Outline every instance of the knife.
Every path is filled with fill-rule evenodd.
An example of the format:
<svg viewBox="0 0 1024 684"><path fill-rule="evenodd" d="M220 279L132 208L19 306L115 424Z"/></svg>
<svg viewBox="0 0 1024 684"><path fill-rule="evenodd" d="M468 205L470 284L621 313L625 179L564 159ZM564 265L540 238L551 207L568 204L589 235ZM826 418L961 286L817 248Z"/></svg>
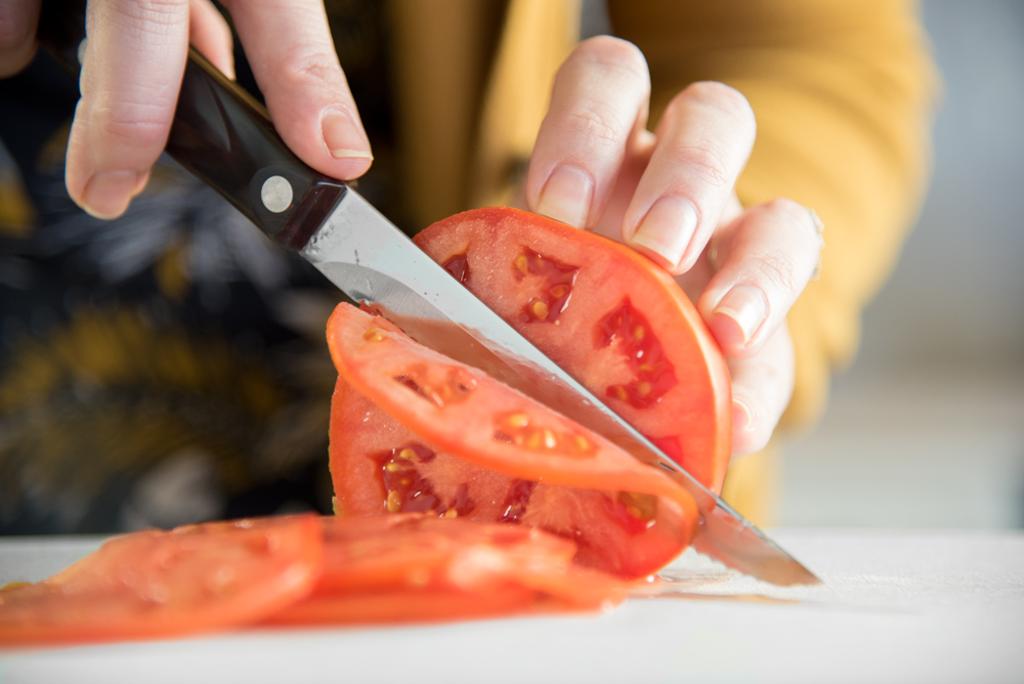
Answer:
<svg viewBox="0 0 1024 684"><path fill-rule="evenodd" d="M192 48L190 53L166 150L180 164L226 198L268 237L303 256L354 302L369 301L416 340L451 357L474 366L599 433L644 462L664 471L693 495L701 515L693 544L697 551L749 576L777 585L812 584L821 580L681 467L523 337L447 273L350 186L316 172L296 157L280 139L263 107ZM67 67L77 72L84 25L81 15L72 19L65 10L55 22L53 3L44 3L39 38Z"/></svg>

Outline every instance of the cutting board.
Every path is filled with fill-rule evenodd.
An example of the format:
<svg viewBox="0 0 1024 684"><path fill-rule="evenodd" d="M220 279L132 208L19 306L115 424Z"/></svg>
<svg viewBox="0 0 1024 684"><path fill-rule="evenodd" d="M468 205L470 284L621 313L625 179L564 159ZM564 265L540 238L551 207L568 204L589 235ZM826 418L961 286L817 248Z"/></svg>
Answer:
<svg viewBox="0 0 1024 684"><path fill-rule="evenodd" d="M772 534L826 581L823 587L779 589L739 576L688 551L668 569L667 593L651 598L633 598L612 612L601 615L515 618L416 627L246 631L192 639L30 651L0 651L0 683L48 682L243 683L280 682L431 683L666 682L972 682L1024 682L1024 533L989 533L784 529ZM45 577L98 545L97 538L14 539L0 539L0 582Z"/></svg>

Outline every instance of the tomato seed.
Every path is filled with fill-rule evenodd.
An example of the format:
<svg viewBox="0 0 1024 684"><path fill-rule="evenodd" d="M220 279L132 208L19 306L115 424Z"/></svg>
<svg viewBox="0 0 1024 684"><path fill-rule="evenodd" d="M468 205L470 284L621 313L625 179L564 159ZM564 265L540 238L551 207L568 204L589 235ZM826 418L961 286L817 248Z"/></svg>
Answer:
<svg viewBox="0 0 1024 684"><path fill-rule="evenodd" d="M530 309L534 317L539 320L546 320L550 312L548 305L544 301L535 299L530 306Z"/></svg>

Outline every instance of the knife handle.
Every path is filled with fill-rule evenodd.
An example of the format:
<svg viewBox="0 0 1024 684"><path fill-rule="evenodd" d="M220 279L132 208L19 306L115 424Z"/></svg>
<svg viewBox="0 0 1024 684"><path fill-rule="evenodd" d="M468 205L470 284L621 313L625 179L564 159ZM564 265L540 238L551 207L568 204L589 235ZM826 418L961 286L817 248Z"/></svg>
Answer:
<svg viewBox="0 0 1024 684"><path fill-rule="evenodd" d="M344 183L318 173L299 160L278 135L263 107L239 86L230 80L191 47L166 150L176 161L220 193L270 237L294 249L301 249L348 189Z"/></svg>
<svg viewBox="0 0 1024 684"><path fill-rule="evenodd" d="M269 237L296 250L301 249L347 191L345 183L318 173L295 156L278 135L264 108L243 89L225 76L191 46L166 150L177 162L221 194ZM40 16L39 40L75 76L80 70L78 52L85 35L84 2L49 0L44 2Z"/></svg>

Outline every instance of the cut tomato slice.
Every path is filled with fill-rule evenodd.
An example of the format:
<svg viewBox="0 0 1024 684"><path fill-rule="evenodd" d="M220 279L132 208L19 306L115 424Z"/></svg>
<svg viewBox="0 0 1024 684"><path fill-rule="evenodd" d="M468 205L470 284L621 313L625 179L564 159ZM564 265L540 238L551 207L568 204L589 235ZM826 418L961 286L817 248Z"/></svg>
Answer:
<svg viewBox="0 0 1024 684"><path fill-rule="evenodd" d="M483 587L536 566L564 567L569 565L575 553L575 546L572 542L529 528L473 522L464 519L446 520L424 514L413 513L363 518L355 517L328 518L324 520L325 542L324 569L314 594L439 587L455 590L471 590Z"/></svg>
<svg viewBox="0 0 1024 684"><path fill-rule="evenodd" d="M265 618L310 593L321 572L323 546L321 524L315 515L194 525L167 532L152 531L126 535L107 542L100 549L49 580L0 592L0 645L85 642L149 638L196 633L248 623Z"/></svg>
<svg viewBox="0 0 1024 684"><path fill-rule="evenodd" d="M479 371L417 344L383 319L344 303L337 306L328 323L328 344L338 373L352 386L430 444L459 457L513 477L543 481L551 484L613 492L627 491L658 496L692 514L696 505L686 491L662 472L642 464L613 443Z"/></svg>
<svg viewBox="0 0 1024 684"><path fill-rule="evenodd" d="M325 520L325 567L320 581L311 596L272 615L266 622L275 625L340 624L456 620L500 615L569 610L594 610L623 600L630 585L608 575L573 565L574 543L528 527L482 523L461 519L440 519L424 514L398 514L368 518L345 517Z"/></svg>
<svg viewBox="0 0 1024 684"><path fill-rule="evenodd" d="M416 511L454 520L466 518L488 522L517 523L538 528L575 542L578 563L629 578L646 576L678 555L688 535L689 523L669 507L659 507L653 497L555 486L505 475L443 452L435 452L393 418L339 379L333 399L330 433L330 465L338 512L346 517L379 515L389 511Z"/></svg>
<svg viewBox="0 0 1024 684"><path fill-rule="evenodd" d="M342 512L370 514L424 509L447 516L472 514L476 519L531 523L570 537L592 552L587 560L595 566L629 576L647 574L668 560L688 542L697 518L695 505L688 493L662 472L640 463L610 442L486 375L417 344L384 320L342 303L329 320L328 339L334 361L344 379L408 430L407 434L375 413L372 403L345 400L346 386L338 385L332 427L332 456ZM631 532L657 544L654 553L627 536ZM505 481L494 478L494 472L507 476ZM523 520L532 511L533 521Z"/></svg>
<svg viewBox="0 0 1024 684"><path fill-rule="evenodd" d="M360 593L318 594L276 613L265 622L269 625L294 626L428 622L442 622L518 614L533 611L538 604L535 592L520 586L512 584L487 592L474 592L446 589L412 589L380 590Z"/></svg>
<svg viewBox="0 0 1024 684"><path fill-rule="evenodd" d="M504 319L657 444L699 480L716 491L721 491L730 453L730 385L726 364L700 316L672 277L633 250L595 234L578 230L541 216L509 208L487 208L464 212L437 222L415 236L416 243Z"/></svg>

